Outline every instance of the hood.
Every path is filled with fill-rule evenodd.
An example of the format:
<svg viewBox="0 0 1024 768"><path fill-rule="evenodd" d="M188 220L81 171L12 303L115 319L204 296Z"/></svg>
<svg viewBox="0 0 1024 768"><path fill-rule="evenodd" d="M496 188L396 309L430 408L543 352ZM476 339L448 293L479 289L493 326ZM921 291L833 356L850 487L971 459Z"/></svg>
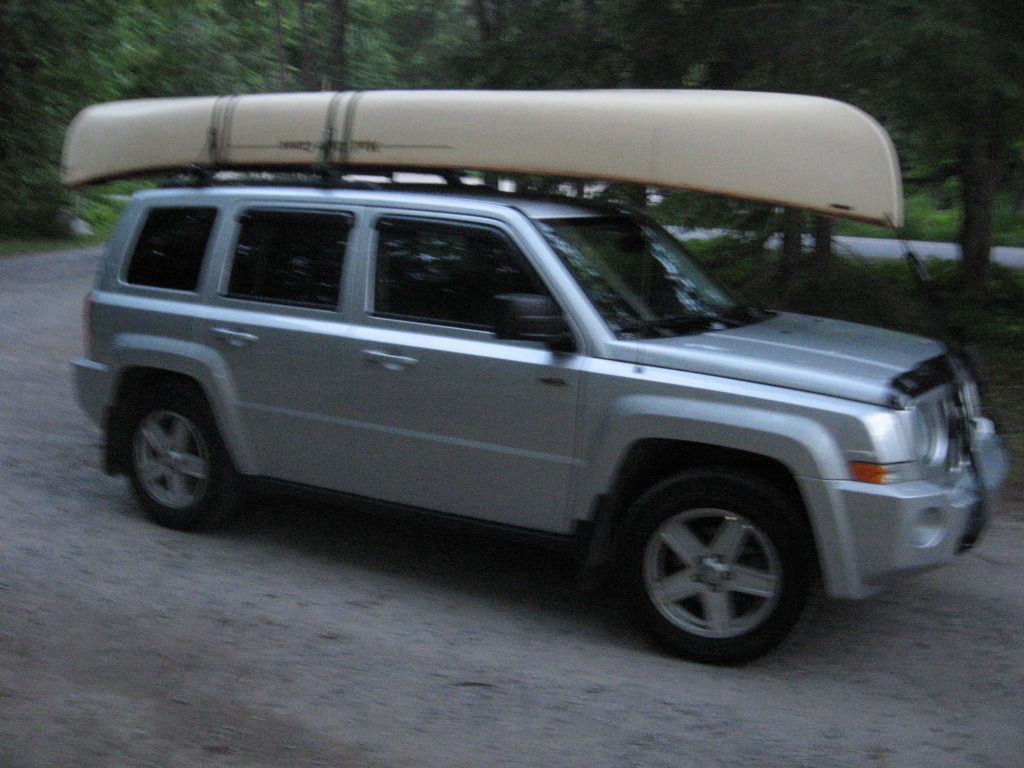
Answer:
<svg viewBox="0 0 1024 768"><path fill-rule="evenodd" d="M943 348L939 343L920 337L853 323L781 312L764 321L737 328L642 342L639 352L640 361L646 365L683 370L772 385L883 405L892 405L892 380L927 360L942 354Z"/></svg>

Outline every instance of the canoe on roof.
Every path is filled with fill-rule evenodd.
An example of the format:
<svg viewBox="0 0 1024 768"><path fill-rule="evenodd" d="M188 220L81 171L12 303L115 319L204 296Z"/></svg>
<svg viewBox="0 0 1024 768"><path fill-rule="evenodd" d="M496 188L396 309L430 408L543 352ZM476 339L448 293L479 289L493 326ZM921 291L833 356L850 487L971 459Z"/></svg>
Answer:
<svg viewBox="0 0 1024 768"><path fill-rule="evenodd" d="M887 133L869 115L850 105L830 99L775 93L685 90L586 91L392 91L299 93L132 100L93 105L80 112L67 130L62 167L64 183L70 187L141 174L181 171L195 165L211 169L309 169L325 163L351 167L489 170L637 182L657 186L695 190L798 207L833 216L899 225L902 220L902 191L897 156Z"/></svg>

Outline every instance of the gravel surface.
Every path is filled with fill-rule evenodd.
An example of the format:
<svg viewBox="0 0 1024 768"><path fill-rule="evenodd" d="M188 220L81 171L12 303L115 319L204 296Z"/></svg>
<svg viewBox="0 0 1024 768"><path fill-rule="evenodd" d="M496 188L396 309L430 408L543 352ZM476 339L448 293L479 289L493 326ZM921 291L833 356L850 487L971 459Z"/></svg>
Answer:
<svg viewBox="0 0 1024 768"><path fill-rule="evenodd" d="M151 525L131 504L124 481L99 472L99 433L75 405L66 361L80 352L80 306L98 258L96 250L0 259L0 767L56 766L638 766L1021 766L1024 752L1024 526L1020 508L998 515L979 549L943 570L920 576L867 603L817 602L792 639L771 656L739 669L702 667L661 655L631 627L610 590L579 593L566 560L542 548L307 502L253 500L233 528L214 535L181 534Z"/></svg>

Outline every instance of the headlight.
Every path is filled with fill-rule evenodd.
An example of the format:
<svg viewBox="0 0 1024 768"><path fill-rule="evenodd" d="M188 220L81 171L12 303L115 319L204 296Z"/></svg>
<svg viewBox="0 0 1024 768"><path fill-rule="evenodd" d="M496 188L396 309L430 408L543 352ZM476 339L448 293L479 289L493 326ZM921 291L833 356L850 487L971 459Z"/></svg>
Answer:
<svg viewBox="0 0 1024 768"><path fill-rule="evenodd" d="M966 416L971 418L981 416L980 398L978 386L973 379L967 378L961 385L958 393L960 402Z"/></svg>
<svg viewBox="0 0 1024 768"><path fill-rule="evenodd" d="M949 420L952 414L952 406L946 399L917 404L913 407L912 420L914 458L927 466L937 466L945 462L949 447Z"/></svg>
<svg viewBox="0 0 1024 768"><path fill-rule="evenodd" d="M915 459L926 464L933 450L935 434L933 423L924 407L919 406L914 408L912 416L913 440L913 450Z"/></svg>

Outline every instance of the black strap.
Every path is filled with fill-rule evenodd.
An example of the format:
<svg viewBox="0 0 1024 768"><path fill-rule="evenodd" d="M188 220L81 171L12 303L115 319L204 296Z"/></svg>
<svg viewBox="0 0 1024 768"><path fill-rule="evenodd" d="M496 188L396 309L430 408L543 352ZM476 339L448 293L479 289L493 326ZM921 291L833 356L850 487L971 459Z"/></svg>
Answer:
<svg viewBox="0 0 1024 768"><path fill-rule="evenodd" d="M346 107L343 126L342 140L339 149L339 161L343 166L348 164L350 157L352 138L354 131L354 123L356 106L364 91L353 91Z"/></svg>
<svg viewBox="0 0 1024 768"><path fill-rule="evenodd" d="M346 92L334 92L328 106L324 133L320 151L320 164L327 166L331 161L332 150L335 143L335 127L337 108L340 101L344 96Z"/></svg>

